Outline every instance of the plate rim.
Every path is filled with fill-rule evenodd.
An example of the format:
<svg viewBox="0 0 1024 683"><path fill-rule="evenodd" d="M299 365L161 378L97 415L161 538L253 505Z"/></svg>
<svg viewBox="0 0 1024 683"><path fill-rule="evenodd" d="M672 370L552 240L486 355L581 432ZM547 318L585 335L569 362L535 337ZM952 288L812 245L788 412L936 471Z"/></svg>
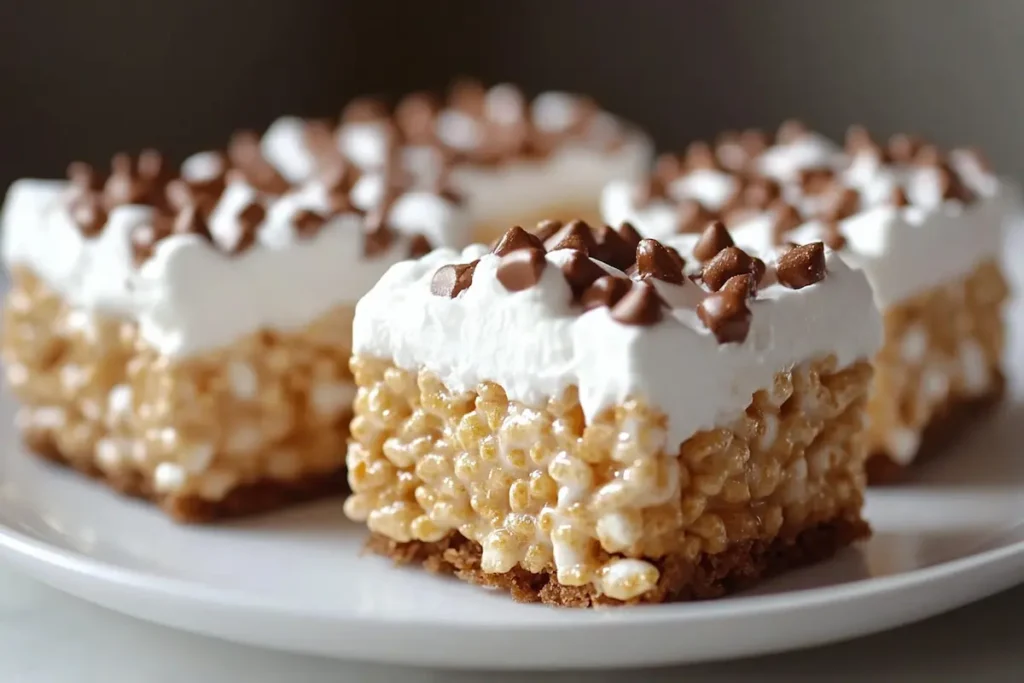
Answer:
<svg viewBox="0 0 1024 683"><path fill-rule="evenodd" d="M1024 539L908 571L826 585L762 595L736 596L728 599L589 610L556 609L541 605L527 605L521 616L502 625L490 620L467 620L464 614L453 616L443 613L396 615L362 610L342 611L309 603L293 603L240 590L211 586L198 581L156 574L102 560L59 546L0 521L0 555L27 570L30 575L66 593L81 596L79 591L68 589L66 581L48 581L53 572L167 600L186 601L194 605L296 619L313 619L348 625L421 627L430 626L457 629L493 628L509 632L567 627L590 629L641 624L648 626L688 623L742 617L766 617L775 613L815 609L829 604L868 599L882 594L902 591L1024 557ZM1005 528L1012 529L1024 523L1019 521Z"/></svg>

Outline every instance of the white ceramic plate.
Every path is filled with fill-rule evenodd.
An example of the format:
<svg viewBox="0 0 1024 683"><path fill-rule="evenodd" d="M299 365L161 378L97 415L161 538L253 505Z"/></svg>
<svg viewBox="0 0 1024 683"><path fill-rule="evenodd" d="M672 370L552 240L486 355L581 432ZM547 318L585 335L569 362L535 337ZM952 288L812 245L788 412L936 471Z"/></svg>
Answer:
<svg viewBox="0 0 1024 683"><path fill-rule="evenodd" d="M142 503L124 500L70 472L46 465L23 452L10 426L14 405L5 397L0 405L0 555L52 586L126 614L178 628L260 646L340 657L422 665L485 668L625 667L717 659L804 647L857 636L917 620L983 597L1024 580L1024 459L1020 452L1024 407L1024 347L1018 333L1024 312L1013 311L1010 401L1003 411L940 459L927 464L914 485L871 492L866 513L875 530L874 538L826 563L777 578L746 594L712 602L581 612L515 604L504 596L409 569L396 569L380 558L359 555L363 536L359 527L343 521L340 502L330 502L222 527L186 528L176 526Z"/></svg>

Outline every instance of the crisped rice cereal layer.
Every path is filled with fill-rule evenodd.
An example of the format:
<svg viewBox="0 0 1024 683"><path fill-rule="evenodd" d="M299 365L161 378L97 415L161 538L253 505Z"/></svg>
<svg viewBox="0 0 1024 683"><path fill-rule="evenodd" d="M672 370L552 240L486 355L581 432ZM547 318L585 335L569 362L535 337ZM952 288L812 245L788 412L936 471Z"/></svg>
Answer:
<svg viewBox="0 0 1024 683"><path fill-rule="evenodd" d="M868 469L873 484L900 478L910 463L938 450L964 431L1001 398L1004 384L1001 362L1004 346L1004 323L1001 311L1010 291L997 262L987 260L964 278L925 292L886 310L884 314L885 342L875 361L876 368L874 386L869 404L870 424L870 458Z"/></svg>
<svg viewBox="0 0 1024 683"><path fill-rule="evenodd" d="M418 563L468 580L509 590L516 599L574 606L712 598L785 568L819 559L869 533L860 515L865 481L865 407L873 370L866 361L839 369L831 355L776 374L773 386L757 391L745 412L730 423L694 434L677 449L665 449L665 415L639 400L629 400L586 421L574 387L543 405L528 406L508 400L502 387L486 382L465 393L452 393L429 371L406 371L378 358L355 356L351 363L358 389L348 456L350 495L345 513L367 524L373 535L370 547L397 560Z"/></svg>
<svg viewBox="0 0 1024 683"><path fill-rule="evenodd" d="M288 334L265 332L240 339L232 345L206 354L172 360L157 353L139 338L135 324L73 308L25 268L14 269L4 312L2 354L8 381L21 404L17 422L27 445L40 454L100 478L121 491L155 500L178 521L197 522L263 511L298 501L344 490L343 462L353 388L348 362L352 309L335 309L305 329Z"/></svg>

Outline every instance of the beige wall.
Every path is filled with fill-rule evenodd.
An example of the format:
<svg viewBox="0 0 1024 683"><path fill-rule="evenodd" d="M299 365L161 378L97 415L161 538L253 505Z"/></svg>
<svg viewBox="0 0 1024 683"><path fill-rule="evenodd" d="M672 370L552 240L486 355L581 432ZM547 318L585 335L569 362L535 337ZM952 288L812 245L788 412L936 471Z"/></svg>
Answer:
<svg viewBox="0 0 1024 683"><path fill-rule="evenodd" d="M0 188L19 175L60 173L70 158L100 161L117 149L156 144L177 155L222 140L235 125L264 125L280 111L327 115L353 94L367 90L395 91L439 84L456 71L522 82L534 89L559 86L587 91L650 128L664 147L675 147L726 126L769 125L795 113L833 134L852 121L863 121L885 132L912 128L947 143L976 142L987 149L999 168L1024 178L1024 91L1019 73L1024 60L1024 0L429 0L176 0L165 2L114 0L15 2L0 3Z"/></svg>

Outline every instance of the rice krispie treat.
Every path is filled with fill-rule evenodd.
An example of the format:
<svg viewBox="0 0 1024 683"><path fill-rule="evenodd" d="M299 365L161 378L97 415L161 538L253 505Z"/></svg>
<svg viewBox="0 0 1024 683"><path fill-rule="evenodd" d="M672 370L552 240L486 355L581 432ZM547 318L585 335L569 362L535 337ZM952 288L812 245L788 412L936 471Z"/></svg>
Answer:
<svg viewBox="0 0 1024 683"><path fill-rule="evenodd" d="M865 278L820 243L754 255L729 245L727 231L689 251L639 237L629 226L595 231L580 221L543 224L534 235L514 227L494 246L440 251L394 266L356 307L352 369L358 388L347 461L352 494L345 504L348 517L368 524L372 548L395 559L510 591L516 599L576 606L716 597L772 572L819 559L868 533L861 516L866 448L862 425L872 370L869 361L881 342L881 321Z"/></svg>
<svg viewBox="0 0 1024 683"><path fill-rule="evenodd" d="M586 97L560 92L545 92L530 100L514 85L503 84L488 88L469 80L455 83L445 99L426 93L409 94L391 109L383 101L367 98L354 101L343 112L340 123L325 131L323 123L285 117L272 124L261 142L267 159L287 178L301 181L313 171L319 151L324 145L362 169L373 170L382 167L393 153L412 187L442 188L462 196L478 242L488 242L501 236L508 224L530 225L547 218L597 218L602 188L613 179L639 179L650 164L653 149L648 138L633 126L604 111ZM358 207L374 202L375 192L368 188L353 197Z"/></svg>
<svg viewBox="0 0 1024 683"><path fill-rule="evenodd" d="M605 220L631 221L642 234L660 237L703 230L710 220L722 220L740 245L755 247L821 239L839 251L847 263L865 270L885 319L885 343L876 360L875 386L870 408L871 481L896 479L919 454L935 450L1002 395L1004 381L1001 362L1005 334L1001 311L1009 292L999 264L1004 226L1020 214L1017 190L994 174L976 150L958 149L947 153L913 136L897 135L881 146L861 127L850 128L844 149L792 122L784 125L774 140L756 132L724 134L715 147L696 142L682 157L664 156L645 183L611 183L602 197Z"/></svg>
<svg viewBox="0 0 1024 683"><path fill-rule="evenodd" d="M78 163L71 167L68 181L21 180L9 189L3 214L3 257L12 281L3 315L2 354L8 383L23 404L17 421L27 444L39 453L101 478L118 489L157 501L174 519L191 522L255 512L328 493L344 492L344 453L355 388L348 368L353 304L392 263L439 246L467 243L468 227L458 202L433 190L403 188L389 168L363 173L334 154L319 155L315 172L298 184L288 181L263 157L258 136L240 133L225 152L204 152L171 169L156 152L116 156L109 175ZM378 199L366 212L353 206L352 195L361 187L378 188Z"/></svg>

